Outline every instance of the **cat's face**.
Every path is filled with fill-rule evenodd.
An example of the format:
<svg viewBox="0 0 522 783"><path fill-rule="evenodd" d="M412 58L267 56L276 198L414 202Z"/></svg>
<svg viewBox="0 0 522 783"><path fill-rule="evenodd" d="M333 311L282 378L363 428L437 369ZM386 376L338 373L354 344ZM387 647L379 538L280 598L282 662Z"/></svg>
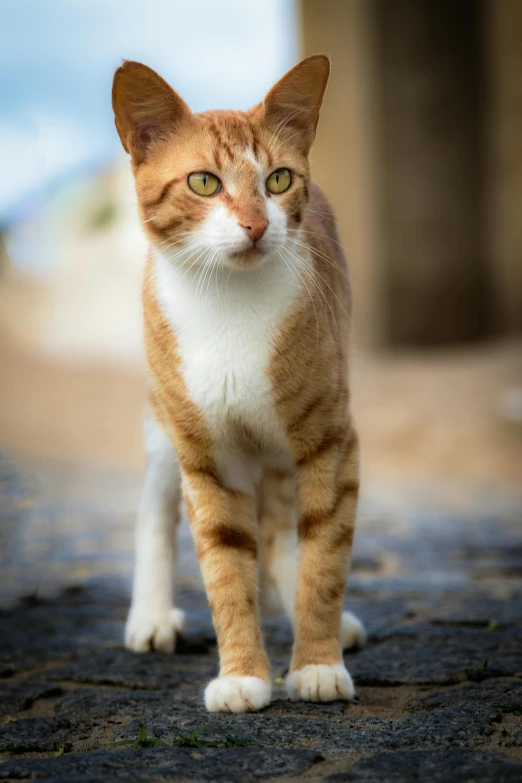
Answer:
<svg viewBox="0 0 522 783"><path fill-rule="evenodd" d="M139 63L126 62L116 71L113 88L113 104L117 129L124 148L131 154L138 198L144 228L152 242L173 263L198 265L212 263L243 269L274 255L289 242L300 223L308 198L309 167L308 157L329 72L327 57L315 56L300 63L277 83L262 102L247 112L217 111L193 114L185 103L154 71Z"/></svg>
<svg viewBox="0 0 522 783"><path fill-rule="evenodd" d="M235 112L211 112L204 114L192 115L170 141L156 147L136 171L136 184L144 227L148 235L157 246L166 249L165 256L192 263L200 252L202 262L212 251L215 262L242 266L253 263L275 252L287 239L288 231L298 227L307 200L308 164L306 155L285 142L285 134L278 138L250 114ZM185 251L180 255L180 245Z"/></svg>

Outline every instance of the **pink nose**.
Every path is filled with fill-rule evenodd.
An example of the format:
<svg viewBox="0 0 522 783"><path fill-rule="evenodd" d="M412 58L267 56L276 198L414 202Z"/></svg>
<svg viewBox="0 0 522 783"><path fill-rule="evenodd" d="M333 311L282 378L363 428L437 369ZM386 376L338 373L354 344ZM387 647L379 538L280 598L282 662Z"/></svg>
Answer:
<svg viewBox="0 0 522 783"><path fill-rule="evenodd" d="M248 221L248 225L239 223L240 225L245 231L254 244L262 237L268 225L269 221L264 217L262 218L253 218Z"/></svg>

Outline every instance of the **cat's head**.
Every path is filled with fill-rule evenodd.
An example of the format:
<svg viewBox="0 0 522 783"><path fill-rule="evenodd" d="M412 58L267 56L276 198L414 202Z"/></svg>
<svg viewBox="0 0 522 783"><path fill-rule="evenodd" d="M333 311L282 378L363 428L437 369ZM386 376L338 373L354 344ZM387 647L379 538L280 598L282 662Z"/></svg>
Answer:
<svg viewBox="0 0 522 783"><path fill-rule="evenodd" d="M250 266L274 254L286 244L301 222L308 197L309 170L308 155L314 139L320 108L329 75L329 59L322 55L315 55L304 60L288 72L268 93L263 101L248 111L213 111L193 113L179 95L153 70L137 62L125 61L115 73L112 96L116 127L124 148L131 156L140 211L145 231L154 245L174 263L202 263L208 260L237 268Z"/></svg>

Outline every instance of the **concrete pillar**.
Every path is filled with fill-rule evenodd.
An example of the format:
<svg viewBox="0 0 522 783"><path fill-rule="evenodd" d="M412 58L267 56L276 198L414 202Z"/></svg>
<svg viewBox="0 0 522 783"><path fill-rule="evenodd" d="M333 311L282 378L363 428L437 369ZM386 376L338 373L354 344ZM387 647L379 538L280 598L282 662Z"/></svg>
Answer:
<svg viewBox="0 0 522 783"><path fill-rule="evenodd" d="M339 215L342 233L350 254L355 288L356 324L363 341L372 345L434 345L477 338L489 332L490 281L483 204L485 167L481 46L481 2L470 0L301 0L303 53L326 52L332 56L333 73L312 162L314 175L325 187Z"/></svg>
<svg viewBox="0 0 522 783"><path fill-rule="evenodd" d="M332 59L332 73L311 158L313 178L324 188L336 211L341 235L348 254L354 290L354 317L357 342L376 346L382 342L380 275L379 270L380 247L378 181L379 172L377 135L374 38L373 29L373 0L300 0L302 54L327 53Z"/></svg>
<svg viewBox="0 0 522 783"><path fill-rule="evenodd" d="M386 249L383 280L386 333L390 343L400 345L436 345L481 337L489 332L490 287L488 277L489 264L483 209L485 154L483 142L483 71L481 57L481 3L472 0L387 0L376 4L376 31L379 59L383 177L383 245Z"/></svg>
<svg viewBox="0 0 522 783"><path fill-rule="evenodd" d="M489 209L490 250L493 261L494 287L496 298L496 324L501 332L522 331L522 2L518 0L489 0L487 4L485 26L489 79L488 89L489 97L489 181L488 185Z"/></svg>

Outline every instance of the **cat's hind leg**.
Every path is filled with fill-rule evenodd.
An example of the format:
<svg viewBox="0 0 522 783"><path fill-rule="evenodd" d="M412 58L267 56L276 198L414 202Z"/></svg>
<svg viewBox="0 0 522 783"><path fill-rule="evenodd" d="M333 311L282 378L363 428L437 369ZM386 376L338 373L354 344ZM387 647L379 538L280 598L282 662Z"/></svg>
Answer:
<svg viewBox="0 0 522 783"><path fill-rule="evenodd" d="M343 611L341 619L341 629L340 638L341 646L343 651L361 648L365 645L367 637L367 633L363 624L359 618L351 612L347 611Z"/></svg>
<svg viewBox="0 0 522 783"><path fill-rule="evenodd" d="M295 503L295 484L294 477L266 469L261 482L258 501L261 553L261 605L270 611L279 609L278 614L284 612L293 624L295 599L297 584L298 552L294 509Z"/></svg>
<svg viewBox="0 0 522 783"><path fill-rule="evenodd" d="M176 553L176 537L181 491L180 470L174 449L167 435L150 413L145 419L145 441L148 454L148 467L137 521L135 539L135 564L131 607L128 616L125 633L125 642L127 647L137 652L157 651L171 652L175 649L176 633L182 632L185 618L182 611L174 607L174 576Z"/></svg>

